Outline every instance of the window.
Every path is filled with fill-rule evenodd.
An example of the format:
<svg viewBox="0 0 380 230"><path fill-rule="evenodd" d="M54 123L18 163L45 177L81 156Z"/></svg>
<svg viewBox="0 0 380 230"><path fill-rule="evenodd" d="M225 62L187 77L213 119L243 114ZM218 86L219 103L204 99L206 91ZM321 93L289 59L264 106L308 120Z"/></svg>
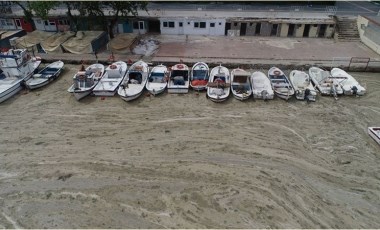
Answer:
<svg viewBox="0 0 380 230"><path fill-rule="evenodd" d="M5 20L1 20L1 25L5 26L6 24Z"/></svg>
<svg viewBox="0 0 380 230"><path fill-rule="evenodd" d="M330 24L329 26L330 28L335 26L333 25L335 24Z"/></svg>
<svg viewBox="0 0 380 230"><path fill-rule="evenodd" d="M219 21L219 25L222 25L221 21L220 23Z"/></svg>
<svg viewBox="0 0 380 230"><path fill-rule="evenodd" d="M38 24L41 24L41 20L36 20L37 25Z"/></svg>
<svg viewBox="0 0 380 230"><path fill-rule="evenodd" d="M7 25L9 26L13 26L13 20L9 19L7 21Z"/></svg>
<svg viewBox="0 0 380 230"><path fill-rule="evenodd" d="M181 22L179 22L179 27L183 27L183 23Z"/></svg>
<svg viewBox="0 0 380 230"><path fill-rule="evenodd" d="M45 20L44 23L46 27L48 25L48 21Z"/></svg>
<svg viewBox="0 0 380 230"><path fill-rule="evenodd" d="M58 20L58 24L61 25L69 25L70 24L68 20Z"/></svg>
<svg viewBox="0 0 380 230"><path fill-rule="evenodd" d="M234 25L235 26L237 26L239 24L235 22Z"/></svg>
<svg viewBox="0 0 380 230"><path fill-rule="evenodd" d="M163 22L163 27L168 27L168 22Z"/></svg>
<svg viewBox="0 0 380 230"><path fill-rule="evenodd" d="M174 24L175 26L174 22L169 22L169 26L170 28L174 28L175 27Z"/></svg>
<svg viewBox="0 0 380 230"><path fill-rule="evenodd" d="M363 31L365 28L365 24L361 24L360 27ZM330 26L331 28L331 25Z"/></svg>
<svg viewBox="0 0 380 230"><path fill-rule="evenodd" d="M319 25L316 24L314 25L313 26L313 27L317 27Z"/></svg>
<svg viewBox="0 0 380 230"><path fill-rule="evenodd" d="M54 20L49 20L49 25L55 25L56 24Z"/></svg>
<svg viewBox="0 0 380 230"><path fill-rule="evenodd" d="M215 27L215 23L210 23L210 27Z"/></svg>
<svg viewBox="0 0 380 230"><path fill-rule="evenodd" d="M199 22L194 22L194 28L199 28Z"/></svg>
<svg viewBox="0 0 380 230"><path fill-rule="evenodd" d="M133 29L139 29L139 26L137 21L134 21L133 24Z"/></svg>
<svg viewBox="0 0 380 230"><path fill-rule="evenodd" d="M200 22L200 28L206 28L206 22Z"/></svg>
<svg viewBox="0 0 380 230"><path fill-rule="evenodd" d="M188 22L188 25L190 25L190 22Z"/></svg>
<svg viewBox="0 0 380 230"><path fill-rule="evenodd" d="M253 25L252 21L250 24L249 22L249 26L253 26Z"/></svg>
<svg viewBox="0 0 380 230"><path fill-rule="evenodd" d="M19 28L21 25L21 23L19 19L14 20L16 21L16 24Z"/></svg>

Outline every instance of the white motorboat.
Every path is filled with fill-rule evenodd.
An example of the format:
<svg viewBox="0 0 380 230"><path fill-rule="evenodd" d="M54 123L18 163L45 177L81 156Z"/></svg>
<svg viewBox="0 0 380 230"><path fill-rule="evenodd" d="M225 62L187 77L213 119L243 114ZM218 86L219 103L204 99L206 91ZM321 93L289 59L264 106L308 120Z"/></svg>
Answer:
<svg viewBox="0 0 380 230"><path fill-rule="evenodd" d="M190 73L190 85L193 89L197 91L206 90L209 78L209 68L207 64L203 62L198 62L193 65L193 66Z"/></svg>
<svg viewBox="0 0 380 230"><path fill-rule="evenodd" d="M3 72L1 73L0 78L0 103L6 100L14 95L20 91L25 83L37 70L42 60L38 57L32 57L28 54L26 49L11 49L6 52L0 54L0 67Z"/></svg>
<svg viewBox="0 0 380 230"><path fill-rule="evenodd" d="M274 91L273 91L271 83L269 79L263 72L257 71L253 73L252 74L250 79L251 83L253 97L254 99L258 99L269 100L274 98Z"/></svg>
<svg viewBox="0 0 380 230"><path fill-rule="evenodd" d="M117 61L106 67L104 75L100 80L93 90L94 95L97 96L114 96L119 86L123 80L126 74L127 70L127 65L128 64L123 61Z"/></svg>
<svg viewBox="0 0 380 230"><path fill-rule="evenodd" d="M289 79L293 86L295 91L295 95L298 100L316 101L317 92L313 86L309 75L303 71L296 70L292 70L289 75Z"/></svg>
<svg viewBox="0 0 380 230"><path fill-rule="evenodd" d="M167 78L169 73L166 66L161 64L152 68L148 78L148 82L146 84L146 89L153 95L157 95L164 92L167 86Z"/></svg>
<svg viewBox="0 0 380 230"><path fill-rule="evenodd" d="M33 75L30 79L25 82L27 88L31 90L34 89L44 86L56 79L57 79L63 70L65 64L61 61L57 61L48 65L36 74Z"/></svg>
<svg viewBox="0 0 380 230"><path fill-rule="evenodd" d="M368 127L368 133L380 146L380 127Z"/></svg>
<svg viewBox="0 0 380 230"><path fill-rule="evenodd" d="M210 71L210 75L209 80L207 86L207 96L211 101L216 102L222 102L228 99L230 92L230 88L231 82L230 73L228 69L225 67L220 65L216 67L215 67Z"/></svg>
<svg viewBox="0 0 380 230"><path fill-rule="evenodd" d="M83 65L82 66L81 70L76 73L73 78L74 83L73 84L68 90L68 92L73 93L76 99L79 100L92 93L92 91L103 76L105 69L103 64L96 63L89 66L85 69Z"/></svg>
<svg viewBox="0 0 380 230"><path fill-rule="evenodd" d="M339 82L335 79L331 78L330 72L322 69L318 67L312 67L310 68L309 69L309 75L314 86L321 94L322 95L327 95L334 96L337 100L337 95L343 94L343 90L340 85Z"/></svg>
<svg viewBox="0 0 380 230"><path fill-rule="evenodd" d="M233 96L237 99L241 101L248 99L252 94L252 88L250 83L250 79L251 73L239 68L238 68L231 70L231 89Z"/></svg>
<svg viewBox="0 0 380 230"><path fill-rule="evenodd" d="M269 69L268 73L268 77L270 80L274 91L277 96L283 99L288 100L293 96L295 92L293 87L291 83L283 71L276 67L273 67Z"/></svg>
<svg viewBox="0 0 380 230"><path fill-rule="evenodd" d="M118 89L118 94L122 99L126 101L130 101L138 98L142 93L148 80L149 68L147 63L141 60L139 60L131 65L127 72L127 73L123 81L120 85Z"/></svg>
<svg viewBox="0 0 380 230"><path fill-rule="evenodd" d="M365 94L366 93L366 89L358 83L358 81L353 77L345 71L339 68L334 68L330 71L332 79L334 79L338 81L343 90L343 94L348 95L358 95L360 96Z"/></svg>
<svg viewBox="0 0 380 230"><path fill-rule="evenodd" d="M175 65L171 67L170 75L167 88L168 88L168 93L188 93L189 89L189 67L186 65L181 63Z"/></svg>

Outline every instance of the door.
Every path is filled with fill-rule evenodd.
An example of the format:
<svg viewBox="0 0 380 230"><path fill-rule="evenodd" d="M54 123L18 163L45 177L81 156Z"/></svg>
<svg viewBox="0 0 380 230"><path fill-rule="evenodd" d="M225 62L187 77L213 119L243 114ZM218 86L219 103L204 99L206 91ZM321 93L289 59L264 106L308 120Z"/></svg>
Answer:
<svg viewBox="0 0 380 230"><path fill-rule="evenodd" d="M19 19L15 19L16 30L17 29L22 29L22 27L21 20Z"/></svg>
<svg viewBox="0 0 380 230"><path fill-rule="evenodd" d="M256 25L255 30L255 35L260 35L261 29L261 24L259 21Z"/></svg>
<svg viewBox="0 0 380 230"><path fill-rule="evenodd" d="M151 33L160 33L160 21L158 20L149 20L148 23L149 23L149 27L148 31Z"/></svg>
<svg viewBox="0 0 380 230"><path fill-rule="evenodd" d="M273 23L271 32L270 36L277 36L278 24L274 24Z"/></svg>
<svg viewBox="0 0 380 230"><path fill-rule="evenodd" d="M229 35L228 34L228 30L232 29L231 28L231 23L226 23L225 26L225 36Z"/></svg>
<svg viewBox="0 0 380 230"><path fill-rule="evenodd" d="M293 37L294 36L295 24L289 24L288 32L287 36L289 37Z"/></svg>
<svg viewBox="0 0 380 230"><path fill-rule="evenodd" d="M320 25L320 26L318 34L318 37L325 37L325 34L327 26L326 24L324 24Z"/></svg>
<svg viewBox="0 0 380 230"><path fill-rule="evenodd" d="M306 24L304 29L303 36L304 37L308 37L309 35L310 28L310 24Z"/></svg>
<svg viewBox="0 0 380 230"><path fill-rule="evenodd" d="M133 30L134 28L133 32L136 33L141 34L145 34L146 32L144 21L135 21L133 24Z"/></svg>
<svg viewBox="0 0 380 230"><path fill-rule="evenodd" d="M247 23L241 23L240 26L240 36L245 36L246 35Z"/></svg>

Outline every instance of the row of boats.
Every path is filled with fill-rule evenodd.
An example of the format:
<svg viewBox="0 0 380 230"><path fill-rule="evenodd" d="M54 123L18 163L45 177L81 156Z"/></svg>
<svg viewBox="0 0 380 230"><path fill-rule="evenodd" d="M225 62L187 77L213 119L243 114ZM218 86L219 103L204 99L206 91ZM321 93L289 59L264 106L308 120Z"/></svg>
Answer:
<svg viewBox="0 0 380 230"><path fill-rule="evenodd" d="M196 91L207 91L207 97L214 102L221 102L227 99L231 92L236 99L243 101L250 98L267 100L273 99L275 95L288 101L293 96L300 100L315 101L318 92L322 95L333 95L336 99L339 94L352 95L364 95L366 91L354 78L342 69L334 68L330 71L324 70L318 67L311 67L307 73L299 70L291 70L289 77L280 69L276 67L270 68L267 74L257 71L252 73L240 68L231 70L221 65L215 67L210 70L208 65L203 62L197 62L191 68L183 63L179 63L169 67L161 64L150 68L147 62L140 60L128 67L127 63L118 61L106 67L98 63L91 65L86 68L82 65L82 69L75 74L72 85L68 90L78 100L92 93L97 96L113 96L117 93L124 101L130 101L139 97L145 89L155 96L166 90L170 93L188 93L190 88Z"/></svg>
<svg viewBox="0 0 380 230"><path fill-rule="evenodd" d="M90 65L86 68L82 65L80 70L73 77L73 83L68 90L79 100L91 94L98 96L113 96L117 93L124 101L130 101L139 97L145 89L154 95L162 94L166 89L170 93L188 93L190 88L197 91L207 91L207 97L214 102L221 102L226 100L231 93L237 99L242 101L251 98L268 100L273 99L275 95L288 101L293 96L300 100L315 101L318 92L322 95L333 95L336 99L339 94L354 95L363 95L367 91L354 78L342 69L334 68L330 71L315 67L311 67L307 73L299 70L291 70L289 77L280 69L272 66L266 74L261 71L256 71L252 73L240 68L236 68L230 71L224 66L220 65L210 69L206 62L197 62L191 68L182 62L169 67L161 64L152 68L142 59L128 66L125 61L117 61L106 67L102 64L98 63ZM41 62L40 58L30 57L25 49L12 49L0 54L0 65L2 72L0 76L0 102L4 101L25 87L32 90L41 87L58 78L64 67L63 61L53 62L37 73L37 70Z"/></svg>

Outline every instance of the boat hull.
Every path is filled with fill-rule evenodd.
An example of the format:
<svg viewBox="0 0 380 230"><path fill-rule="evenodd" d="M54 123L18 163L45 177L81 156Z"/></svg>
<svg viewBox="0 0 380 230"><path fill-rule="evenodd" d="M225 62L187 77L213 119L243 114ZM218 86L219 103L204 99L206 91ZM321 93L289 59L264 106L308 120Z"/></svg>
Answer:
<svg viewBox="0 0 380 230"><path fill-rule="evenodd" d="M114 91L109 91L105 90L99 91L101 90L94 91L93 89L93 94L96 96L102 96L111 97L115 95L117 91L116 88Z"/></svg>
<svg viewBox="0 0 380 230"><path fill-rule="evenodd" d="M131 101L136 99L141 96L142 92L139 93L135 95L127 96L119 96L125 101Z"/></svg>
<svg viewBox="0 0 380 230"><path fill-rule="evenodd" d="M274 94L268 94L264 99L262 93L257 93L259 94L254 93L256 94L253 94L253 98L256 99L261 99L270 100L274 99Z"/></svg>
<svg viewBox="0 0 380 230"><path fill-rule="evenodd" d="M368 133L380 146L380 127L368 127Z"/></svg>
<svg viewBox="0 0 380 230"><path fill-rule="evenodd" d="M12 86L6 90L1 93L0 94L0 103L4 102L5 101L10 98L16 94L20 91L21 91L22 87L20 83L20 82Z"/></svg>
<svg viewBox="0 0 380 230"><path fill-rule="evenodd" d="M252 93L250 94L246 94L242 95L233 93L234 98L238 100L243 101L249 99L249 98L252 94Z"/></svg>
<svg viewBox="0 0 380 230"><path fill-rule="evenodd" d="M168 93L179 94L184 94L189 92L189 88L187 87L188 88L182 87L168 87Z"/></svg>
<svg viewBox="0 0 380 230"><path fill-rule="evenodd" d="M74 91L74 96L78 101L87 96L91 94L92 90L93 89L89 89L89 90L78 92Z"/></svg>

